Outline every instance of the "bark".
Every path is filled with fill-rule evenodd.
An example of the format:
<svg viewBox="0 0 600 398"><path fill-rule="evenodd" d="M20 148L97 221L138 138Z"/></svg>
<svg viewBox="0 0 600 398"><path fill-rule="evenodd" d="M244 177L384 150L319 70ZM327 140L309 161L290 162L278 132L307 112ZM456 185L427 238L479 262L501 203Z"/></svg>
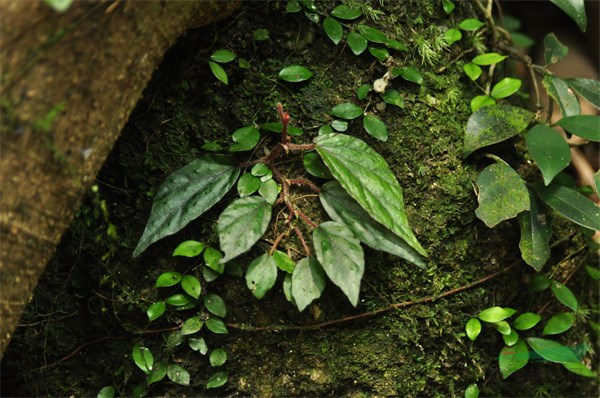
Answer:
<svg viewBox="0 0 600 398"><path fill-rule="evenodd" d="M66 13L58 14L44 2L0 1L1 79L1 138L0 179L2 183L0 211L0 301L1 309L0 336L0 356L3 354L21 314L62 234L69 225L84 193L88 188L112 147L152 74L165 52L187 29L211 23L227 15L237 6L237 2L74 2Z"/></svg>

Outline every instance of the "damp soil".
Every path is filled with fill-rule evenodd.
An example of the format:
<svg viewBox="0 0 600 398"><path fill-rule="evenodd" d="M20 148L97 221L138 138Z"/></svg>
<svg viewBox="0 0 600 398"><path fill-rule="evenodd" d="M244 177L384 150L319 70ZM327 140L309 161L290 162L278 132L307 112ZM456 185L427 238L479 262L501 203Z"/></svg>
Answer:
<svg viewBox="0 0 600 398"><path fill-rule="evenodd" d="M500 335L489 328L472 344L463 332L466 321L487 306L500 305L533 312L541 308L551 297L530 292L527 286L535 271L518 261L518 224L506 221L492 230L476 219L473 183L486 158L462 159L462 131L470 113L468 100L475 94L455 60L462 49L442 49L431 64L423 63L414 43L430 40L448 25L475 13L466 6L458 7L450 20L437 2L407 1L370 4L378 20L364 20L409 46L409 51L391 53L396 64L419 68L425 80L422 86L396 78L391 84L405 100L402 107L385 104L375 92L359 102L354 90L383 76L387 68L367 53L356 57L344 43L333 45L321 28L302 13L286 13L284 2L245 2L235 15L218 25L188 32L169 52L145 92L74 221L45 272L2 362L2 396L95 396L104 386L113 386L120 396L133 396L146 377L131 359L132 346L138 342L151 350L157 360L179 365L190 371L190 386L182 386L166 379L149 387L149 396L463 396L466 385L477 382L484 396L597 396L598 382L571 374L557 364L535 362L503 381L498 368L498 353L503 345ZM218 248L214 222L225 205L217 206L177 234L157 242L137 259L131 255L147 221L154 193L171 172L206 153L204 144L230 146L232 132L241 127L277 121L275 106L280 101L303 133L294 140L308 143L322 125L331 123L330 109L338 103L352 102L381 117L389 128L389 140L383 143L366 134L359 119L350 122L348 132L366 141L386 159L402 185L409 222L430 256L425 271L397 258L365 248L366 268L357 308L351 306L336 287L329 283L321 298L301 313L284 298L281 274L275 288L260 301L253 297L240 273L261 249L237 260L219 280L202 285L206 292L220 295L226 301L228 334L200 333L210 349L223 348L229 357L222 367L212 368L207 357L183 344L176 345L178 325L193 312L170 312L154 322L147 321L146 308L165 296L153 286L156 277L167 270L203 276L202 260L171 258L172 251L182 240L195 239ZM585 251L575 252L585 243L579 232L562 225L554 231L556 241L551 264L562 262L555 276L585 260ZM598 291L581 268L568 283L583 305L597 310ZM228 86L217 80L208 67L209 56L217 49L230 49L239 58L223 66L229 77ZM308 82L288 83L276 78L280 69L293 64L308 66L314 74ZM597 346L597 336L584 323L564 336L564 343ZM519 169L528 167L512 145L496 148ZM206 381L217 371L226 371L229 381L221 388L206 390ZM435 299L444 293L470 284L513 265L511 269L475 286ZM316 200L306 197L306 211L319 218ZM291 174L302 168L299 157L288 164ZM276 141L272 133L261 131L265 145ZM320 10L332 10L334 2L318 2ZM552 302L545 314L561 311L558 304ZM413 302L405 306L389 307L402 302Z"/></svg>

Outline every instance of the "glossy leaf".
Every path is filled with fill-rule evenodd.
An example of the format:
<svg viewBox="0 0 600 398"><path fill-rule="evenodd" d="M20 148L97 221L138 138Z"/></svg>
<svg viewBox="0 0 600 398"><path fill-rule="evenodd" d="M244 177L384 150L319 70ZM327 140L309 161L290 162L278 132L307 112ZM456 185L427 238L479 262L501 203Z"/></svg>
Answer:
<svg viewBox="0 0 600 398"><path fill-rule="evenodd" d="M325 275L323 270L314 257L301 259L297 264L292 275L292 285L291 289L293 297L299 310L302 311L314 300L320 297L325 285Z"/></svg>
<svg viewBox="0 0 600 398"><path fill-rule="evenodd" d="M486 66L496 64L502 61L507 58L507 56L492 52L491 53L487 53L479 55L473 58L471 62L474 64L481 66Z"/></svg>
<svg viewBox="0 0 600 398"><path fill-rule="evenodd" d="M332 10L331 15L337 18L347 20L352 20L357 18L362 15L362 11L358 8L353 8L344 4L342 4L337 6Z"/></svg>
<svg viewBox="0 0 600 398"><path fill-rule="evenodd" d="M214 76L219 80L225 84L228 84L228 76L225 70L218 63L211 61L208 62L208 63L211 70Z"/></svg>
<svg viewBox="0 0 600 398"><path fill-rule="evenodd" d="M444 38L448 45L452 45L454 43L462 39L462 34L459 29L451 28L446 31L444 35Z"/></svg>
<svg viewBox="0 0 600 398"><path fill-rule="evenodd" d="M193 334L201 330L204 323L200 318L199 316L194 316L185 320L181 329L182 336L183 335L188 335Z"/></svg>
<svg viewBox="0 0 600 398"><path fill-rule="evenodd" d="M269 204L273 205L277 199L279 192L279 187L275 180L271 179L261 183L260 187L258 191L259 195L266 200Z"/></svg>
<svg viewBox="0 0 600 398"><path fill-rule="evenodd" d="M157 319L164 314L164 313L166 309L166 304L164 301L160 301L152 304L148 307L146 312L148 317L149 321L153 321Z"/></svg>
<svg viewBox="0 0 600 398"><path fill-rule="evenodd" d="M585 8L584 0L549 0L557 6L571 18L575 21L582 32L586 32L587 22L587 18Z"/></svg>
<svg viewBox="0 0 600 398"><path fill-rule="evenodd" d="M198 338L189 338L188 341L188 345L192 350L197 351L202 355L205 355L208 351L208 347L204 339L200 337Z"/></svg>
<svg viewBox="0 0 600 398"><path fill-rule="evenodd" d="M359 107L352 103L344 103L336 105L332 110L331 113L333 116L348 120L355 119L363 114L363 110Z"/></svg>
<svg viewBox="0 0 600 398"><path fill-rule="evenodd" d="M181 285L182 289L189 295L197 300L200 296L201 292L201 288L200 281L194 276L190 275L186 275L182 278Z"/></svg>
<svg viewBox="0 0 600 398"><path fill-rule="evenodd" d="M462 67L466 75L473 81L477 80L481 75L482 71L481 67L473 63L467 63Z"/></svg>
<svg viewBox="0 0 600 398"><path fill-rule="evenodd" d="M204 244L200 242L192 240L188 240L183 242L178 245L172 254L174 256L195 257L202 253L204 248Z"/></svg>
<svg viewBox="0 0 600 398"><path fill-rule="evenodd" d="M571 372L584 377L596 378L597 374L586 367L583 363L579 362L565 362L567 363L562 363L563 367L564 367Z"/></svg>
<svg viewBox="0 0 600 398"><path fill-rule="evenodd" d="M358 25L358 29L361 35L366 39L371 42L376 43L386 43L388 39L386 34L378 29L365 25Z"/></svg>
<svg viewBox="0 0 600 398"><path fill-rule="evenodd" d="M477 149L504 141L518 134L524 130L533 119L535 115L531 112L524 109L508 105L498 104L496 105L486 106L477 110L470 116L466 127L464 139L464 154L467 156Z"/></svg>
<svg viewBox="0 0 600 398"><path fill-rule="evenodd" d="M515 345L519 340L519 336L515 329L511 329L509 334L508 335L504 334L502 335L505 345L510 347Z"/></svg>
<svg viewBox="0 0 600 398"><path fill-rule="evenodd" d="M227 353L222 349L216 349L211 352L211 353L209 357L209 361L211 366L214 367L222 366L227 360Z"/></svg>
<svg viewBox="0 0 600 398"><path fill-rule="evenodd" d="M423 78L421 74L415 68L411 67L398 67L392 69L392 75L394 78L399 76L405 80L421 85L423 82Z"/></svg>
<svg viewBox="0 0 600 398"><path fill-rule="evenodd" d="M265 232L269 224L271 217L271 206L263 197L254 196L238 199L233 202L223 211L219 217L217 226L221 250L226 254L219 262L225 263L243 253L247 252L262 236Z"/></svg>
<svg viewBox="0 0 600 398"><path fill-rule="evenodd" d="M567 307L576 312L578 309L578 302L575 296L568 287L561 283L556 281L552 281L550 285L551 290L555 297L563 304Z"/></svg>
<svg viewBox="0 0 600 398"><path fill-rule="evenodd" d="M519 246L522 258L529 265L539 272L550 257L550 252L549 239L551 235L551 227L548 218L543 212L536 199L531 193L529 193L530 201L530 209L519 214L518 219L520 226L521 236Z"/></svg>
<svg viewBox="0 0 600 398"><path fill-rule="evenodd" d="M568 53L568 47L562 44L558 39L554 33L550 33L545 36L543 43L544 43L544 58L547 65L554 64L566 57Z"/></svg>
<svg viewBox="0 0 600 398"><path fill-rule="evenodd" d="M482 311L478 314L478 318L484 322L493 323L499 322L508 318L514 314L516 310L509 308L507 308L496 306L490 307Z"/></svg>
<svg viewBox="0 0 600 398"><path fill-rule="evenodd" d="M133 254L134 257L139 255L151 244L162 238L173 234L179 231L214 205L231 189L239 174L239 168L234 166L228 157L217 155L208 155L193 161L186 166L173 172L160 187L154 199L149 219L143 234Z"/></svg>
<svg viewBox="0 0 600 398"><path fill-rule="evenodd" d="M491 228L501 222L515 217L520 213L530 209L530 202L528 190L526 185L517 172L508 165L502 162L498 162L487 167L480 173L476 181L477 186L479 191L477 197L479 205L475 212L478 218Z"/></svg>
<svg viewBox="0 0 600 398"><path fill-rule="evenodd" d="M489 96L485 95L478 95L473 98L470 103L471 111L474 112L481 108L486 106L495 105L496 103L495 99Z"/></svg>
<svg viewBox="0 0 600 398"><path fill-rule="evenodd" d="M571 155L569 146L558 132L553 129L542 124L538 124L533 127L525 134L525 138L529 152L541 171L545 185L549 185L556 175L557 175L571 163Z"/></svg>
<svg viewBox="0 0 600 398"><path fill-rule="evenodd" d="M213 293L204 295L204 304L207 310L211 313L219 317L223 318L227 315L227 311L225 303L221 297Z"/></svg>
<svg viewBox="0 0 600 398"><path fill-rule="evenodd" d="M512 330L509 323L506 321L500 321L492 324L496 330L504 336L507 336L511 334Z"/></svg>
<svg viewBox="0 0 600 398"><path fill-rule="evenodd" d="M258 143L260 139L260 135L259 131L254 127L250 126L246 126L236 130L232 135L232 139L235 143L230 146L229 151L234 152L249 151L253 149Z"/></svg>
<svg viewBox="0 0 600 398"><path fill-rule="evenodd" d="M261 185L261 179L255 176L250 173L244 173L240 178L237 183L237 190L240 197L243 198L257 192Z"/></svg>
<svg viewBox="0 0 600 398"><path fill-rule="evenodd" d="M467 398L478 398L480 392L477 384L473 383L467 386L465 390L464 397Z"/></svg>
<svg viewBox="0 0 600 398"><path fill-rule="evenodd" d="M600 109L600 81L594 79L582 78L572 78L563 80L578 94L586 100L591 104L598 109Z"/></svg>
<svg viewBox="0 0 600 398"><path fill-rule="evenodd" d="M540 315L534 313L528 312L529 313L524 313L518 316L513 323L513 328L519 330L528 330L532 328L538 324L541 319Z"/></svg>
<svg viewBox="0 0 600 398"><path fill-rule="evenodd" d="M179 307L191 305L196 303L196 301L191 297L185 294L180 293L176 293L166 298L165 301L168 304L177 307Z"/></svg>
<svg viewBox="0 0 600 398"><path fill-rule="evenodd" d="M217 273L222 274L224 270L224 265L219 261L223 258L223 254L218 250L211 247L206 247L203 256L205 264L211 269Z"/></svg>
<svg viewBox="0 0 600 398"><path fill-rule="evenodd" d="M409 226L404 206L402 189L383 157L376 152L362 140L351 136L333 133L316 137L314 141L316 150L332 173L349 195L357 201L363 209L367 211L371 217L386 227L405 241L422 255L427 256L426 252L420 245Z"/></svg>
<svg viewBox="0 0 600 398"><path fill-rule="evenodd" d="M366 98L368 94L371 89L371 85L369 84L363 84L356 89L357 99L362 100L366 99Z"/></svg>
<svg viewBox="0 0 600 398"><path fill-rule="evenodd" d="M181 281L182 277L182 274L178 272L165 272L161 274L160 274L156 281L155 286L158 287L168 287L173 286L177 284Z"/></svg>
<svg viewBox="0 0 600 398"><path fill-rule="evenodd" d="M167 364L167 377L173 382L181 385L188 386L190 382L190 375L188 371L180 365L174 364Z"/></svg>
<svg viewBox="0 0 600 398"><path fill-rule="evenodd" d="M368 134L381 141L385 142L388 138L388 131L385 123L375 116L368 113L363 119L363 125Z"/></svg>
<svg viewBox="0 0 600 398"><path fill-rule="evenodd" d="M286 254L278 250L273 252L273 259L278 268L282 270L287 273L292 274L296 265L294 261Z"/></svg>
<svg viewBox="0 0 600 398"><path fill-rule="evenodd" d="M532 337L526 339L530 347L540 356L548 361L557 363L576 362L580 361L571 349L555 341L541 338Z"/></svg>
<svg viewBox="0 0 600 398"><path fill-rule="evenodd" d="M568 84L563 80L548 74L543 78L542 82L548 93L548 95L556 101L563 117L570 116L579 115L581 111L579 101L577 97L569 88Z"/></svg>
<svg viewBox="0 0 600 398"><path fill-rule="evenodd" d="M164 362L160 362L154 364L152 371L148 376L147 374L147 383L148 385L161 381L166 376L167 372L167 364L163 363Z"/></svg>
<svg viewBox="0 0 600 398"><path fill-rule="evenodd" d="M354 31L350 31L347 37L347 43L351 50L355 55L359 55L364 52L367 48L368 44L367 40L360 34Z"/></svg>
<svg viewBox="0 0 600 398"><path fill-rule="evenodd" d="M333 177L331 173L320 157L316 152L308 152L303 157L303 163L304 167L308 173L316 177L326 179L332 179Z"/></svg>
<svg viewBox="0 0 600 398"><path fill-rule="evenodd" d="M205 324L207 328L208 329L212 332L216 334L227 334L228 330L225 324L221 318L217 317L211 317L205 321Z"/></svg>
<svg viewBox="0 0 600 398"><path fill-rule="evenodd" d="M342 187L337 181L332 181L323 185L320 195L321 204L331 219L339 223L344 224L351 229L354 235L362 242L374 249L387 252L405 259L421 268L425 268L426 264L424 260L415 249L414 249L403 240L381 224L373 219Z"/></svg>
<svg viewBox="0 0 600 398"><path fill-rule="evenodd" d="M359 240L355 238L351 230L346 225L331 221L327 221L319 225L313 232L313 241L316 257L330 280L343 291L353 306L358 305L358 300L361 280L364 273L364 254L361 246Z"/></svg>
<svg viewBox="0 0 600 398"><path fill-rule="evenodd" d="M369 47L369 51L371 55L380 61L385 61L390 55L388 50L384 48Z"/></svg>
<svg viewBox="0 0 600 398"><path fill-rule="evenodd" d="M575 115L561 118L556 124L558 125L570 133L592 141L600 142L600 116L594 115Z"/></svg>
<svg viewBox="0 0 600 398"><path fill-rule="evenodd" d="M211 56L211 60L220 63L227 63L232 61L236 58L236 54L230 50L222 49L214 52Z"/></svg>
<svg viewBox="0 0 600 398"><path fill-rule="evenodd" d="M381 95L382 99L388 104L397 106L401 108L404 106L404 101L403 99L397 90L392 89L388 89L382 94Z"/></svg>
<svg viewBox="0 0 600 398"><path fill-rule="evenodd" d="M477 318L470 318L466 324L465 329L467 336L471 341L475 341L478 336L481 332L482 326L480 322Z"/></svg>
<svg viewBox="0 0 600 398"><path fill-rule="evenodd" d="M260 256L251 262L245 276L247 286L255 297L259 299L263 298L268 291L274 286L277 278L277 266L273 258L269 254L265 253Z"/></svg>
<svg viewBox="0 0 600 398"><path fill-rule="evenodd" d="M335 130L339 132L343 132L347 131L348 127L348 122L340 120L333 120L331 124L331 127ZM330 132L328 133L332 133L334 132Z"/></svg>
<svg viewBox="0 0 600 398"><path fill-rule="evenodd" d="M575 317L573 313L558 313L560 314L553 315L548 321L543 330L543 335L550 335L559 334L564 332L571 328L575 321Z"/></svg>
<svg viewBox="0 0 600 398"><path fill-rule="evenodd" d="M517 92L520 88L522 83L520 79L510 78L511 77L506 77L494 85L491 92L491 96L496 99L505 98Z"/></svg>
<svg viewBox="0 0 600 398"><path fill-rule="evenodd" d="M209 377L206 387L207 389L218 388L222 386L226 383L227 383L228 377L227 372L222 371L214 374Z"/></svg>
<svg viewBox="0 0 600 398"><path fill-rule="evenodd" d="M340 42L343 36L343 29L341 24L334 18L330 17L326 17L323 21L323 28L326 34L332 42L336 45Z"/></svg>
<svg viewBox="0 0 600 398"><path fill-rule="evenodd" d="M553 183L546 187L539 184L534 184L534 189L544 202L559 214L577 224L593 230L600 230L600 208L596 206L593 201L575 190L556 183Z"/></svg>
<svg viewBox="0 0 600 398"><path fill-rule="evenodd" d="M477 30L482 27L486 24L482 22L477 19L473 18L469 18L464 20L459 23L459 28L466 31L473 31Z"/></svg>
<svg viewBox="0 0 600 398"><path fill-rule="evenodd" d="M307 80L311 78L314 74L308 69L300 65L291 65L282 69L279 73L278 77L282 80L289 82L302 82Z"/></svg>
<svg viewBox="0 0 600 398"><path fill-rule="evenodd" d="M529 362L529 352L527 346L523 340L519 340L512 347L504 347L500 352L498 361L501 373L504 379L508 378L513 373L522 368Z"/></svg>
<svg viewBox="0 0 600 398"><path fill-rule="evenodd" d="M144 373L149 374L151 373L154 362L154 358L150 350L146 347L140 346L142 345L138 342L133 345L132 351L132 357L134 362Z"/></svg>
<svg viewBox="0 0 600 398"><path fill-rule="evenodd" d="M271 173L271 172L269 168L266 164L262 163L257 163L252 167L251 171L251 175L258 177L261 177Z"/></svg>

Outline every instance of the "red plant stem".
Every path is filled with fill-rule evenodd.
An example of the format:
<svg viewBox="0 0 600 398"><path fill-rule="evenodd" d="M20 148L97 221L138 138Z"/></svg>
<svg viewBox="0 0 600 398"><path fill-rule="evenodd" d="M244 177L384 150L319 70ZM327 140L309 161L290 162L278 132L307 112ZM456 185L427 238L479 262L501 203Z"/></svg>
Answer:
<svg viewBox="0 0 600 398"><path fill-rule="evenodd" d="M296 215L300 217L304 222L312 228L315 229L318 227L313 221L300 210L298 209L295 210Z"/></svg>
<svg viewBox="0 0 600 398"><path fill-rule="evenodd" d="M305 241L305 240L300 230L295 226L292 228L298 237L304 249L306 256L309 257L311 256L311 252Z"/></svg>
<svg viewBox="0 0 600 398"><path fill-rule="evenodd" d="M312 190L317 193L321 192L320 188L318 187L308 179L300 178L296 178L298 179L289 179L287 180L290 185L298 185L302 186L303 185L308 187Z"/></svg>

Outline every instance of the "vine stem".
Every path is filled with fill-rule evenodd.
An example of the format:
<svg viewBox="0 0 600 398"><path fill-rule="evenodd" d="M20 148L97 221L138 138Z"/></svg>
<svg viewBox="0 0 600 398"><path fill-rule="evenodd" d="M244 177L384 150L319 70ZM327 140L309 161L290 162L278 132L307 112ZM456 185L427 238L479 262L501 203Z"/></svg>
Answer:
<svg viewBox="0 0 600 398"><path fill-rule="evenodd" d="M503 274L522 262L521 260L517 260L505 268L501 270L486 276L476 281L447 291L439 295L433 296L427 296L419 299L400 302L391 304L388 306L371 311L348 316L310 325L280 325L254 326L242 324L231 323L227 323L228 327L244 331L256 332L265 331L302 331L315 330L360 319L371 318L383 313L420 304L431 302L454 295L482 284Z"/></svg>

